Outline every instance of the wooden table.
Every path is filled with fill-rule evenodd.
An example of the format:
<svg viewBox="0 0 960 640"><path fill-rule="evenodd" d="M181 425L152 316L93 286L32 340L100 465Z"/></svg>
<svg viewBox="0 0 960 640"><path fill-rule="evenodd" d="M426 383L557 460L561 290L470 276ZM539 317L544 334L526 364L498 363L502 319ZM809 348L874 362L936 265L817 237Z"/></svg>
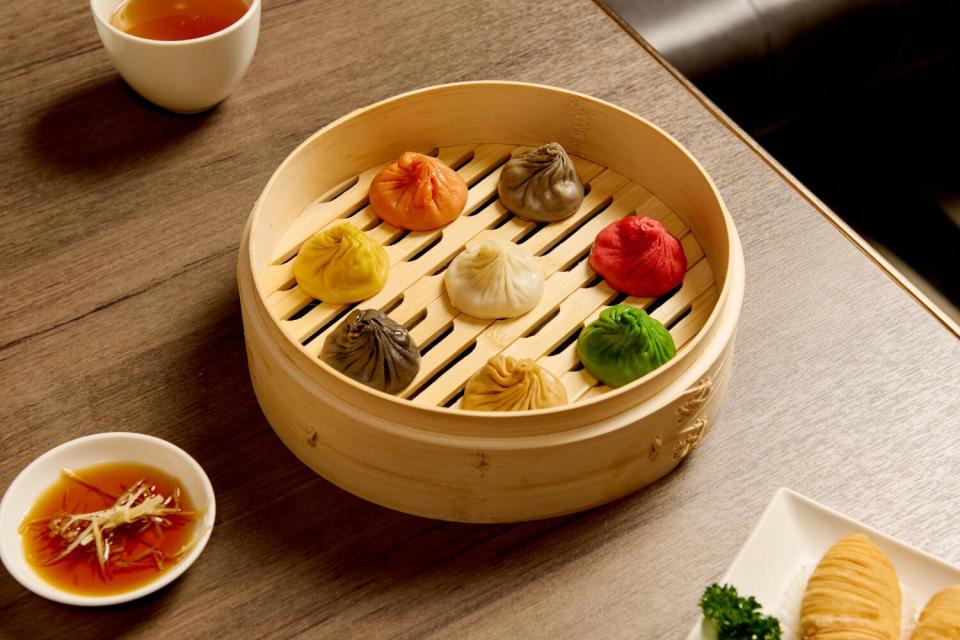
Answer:
<svg viewBox="0 0 960 640"><path fill-rule="evenodd" d="M259 52L238 92L206 116L178 117L151 109L127 90L110 67L84 3L14 1L1 28L2 227L0 333L0 485L5 487L29 460L64 440L104 430L136 430L169 439L192 453L208 471L218 495L218 521L209 546L196 565L171 587L135 603L97 611L47 603L0 575L0 636L7 638L203 637L456 638L678 638L693 624L699 592L723 573L776 488L784 484L954 563L960 562L960 438L960 342L845 236L807 196L598 6L583 0L481 3L265 1ZM700 450L664 481L614 504L562 519L507 526L471 526L429 521L388 511L346 494L308 471L284 448L263 419L248 383L234 274L240 230L257 195L278 163L306 136L345 112L399 92L435 83L490 78L535 81L589 93L651 118L680 140L707 166L739 226L747 261L747 292L738 335L736 364L722 415Z"/></svg>

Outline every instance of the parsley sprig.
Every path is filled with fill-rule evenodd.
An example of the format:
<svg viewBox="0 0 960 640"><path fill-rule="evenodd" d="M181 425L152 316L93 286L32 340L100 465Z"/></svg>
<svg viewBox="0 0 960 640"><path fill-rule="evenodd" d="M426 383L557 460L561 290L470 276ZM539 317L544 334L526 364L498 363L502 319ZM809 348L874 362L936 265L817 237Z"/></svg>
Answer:
<svg viewBox="0 0 960 640"><path fill-rule="evenodd" d="M754 597L741 598L733 586L712 584L705 591L700 601L700 607L705 617L716 622L718 629L718 640L780 640L782 634L779 622L775 617L765 616L759 611L761 606Z"/></svg>

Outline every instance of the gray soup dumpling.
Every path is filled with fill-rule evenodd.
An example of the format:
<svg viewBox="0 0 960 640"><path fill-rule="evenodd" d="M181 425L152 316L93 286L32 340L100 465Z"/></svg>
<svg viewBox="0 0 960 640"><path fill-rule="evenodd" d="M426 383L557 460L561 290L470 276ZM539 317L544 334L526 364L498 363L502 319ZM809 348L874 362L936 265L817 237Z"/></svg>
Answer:
<svg viewBox="0 0 960 640"><path fill-rule="evenodd" d="M551 142L509 160L502 170L498 186L498 195L504 206L516 215L533 221L550 222L567 218L577 211L584 197L584 189L573 162L559 143Z"/></svg>
<svg viewBox="0 0 960 640"><path fill-rule="evenodd" d="M355 309L346 318L325 340L320 356L323 361L339 372L363 384L388 393L395 393L408 386L420 370L419 348L405 327L378 310L361 310Z"/></svg>

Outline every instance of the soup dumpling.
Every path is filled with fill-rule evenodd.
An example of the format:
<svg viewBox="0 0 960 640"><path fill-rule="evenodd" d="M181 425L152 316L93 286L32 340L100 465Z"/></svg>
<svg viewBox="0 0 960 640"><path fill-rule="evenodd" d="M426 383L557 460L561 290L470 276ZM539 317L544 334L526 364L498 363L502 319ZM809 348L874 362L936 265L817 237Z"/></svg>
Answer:
<svg viewBox="0 0 960 640"><path fill-rule="evenodd" d="M315 234L302 245L293 265L294 275L299 288L312 297L326 303L343 304L364 300L378 293L385 285L389 270L389 258L384 248L358 228L350 223L343 223Z"/></svg>
<svg viewBox="0 0 960 640"><path fill-rule="evenodd" d="M325 340L320 356L322 360L336 370L361 383L381 391L392 393L398 392L410 384L419 372L421 360L418 346L405 327L377 309L355 309L330 334Z"/></svg>
<svg viewBox="0 0 960 640"><path fill-rule="evenodd" d="M388 165L373 179L369 192L370 205L374 214L395 227L416 231L424 231L438 228L457 218L464 209L468 194L468 187L462 176L437 158L414 152L404 152L397 161Z"/></svg>
<svg viewBox="0 0 960 640"><path fill-rule="evenodd" d="M522 154L508 161L501 172L498 187L499 199L506 208L518 216L534 221L549 222L560 220L571 216L579 209L584 197L584 189L573 162L559 143L552 142Z"/></svg>
<svg viewBox="0 0 960 640"><path fill-rule="evenodd" d="M445 272L445 286L452 305L463 313L482 319L511 318L522 315L535 307L544 294L544 279L542 269L538 261L514 243L489 239L471 244L452 261Z"/></svg>
<svg viewBox="0 0 960 640"><path fill-rule="evenodd" d="M489 359L486 365L471 377L466 384L463 400L463 409L485 411L512 411L538 409L562 405L567 403L567 395L565 387L554 374L530 359L520 359L509 356L498 355Z"/></svg>
<svg viewBox="0 0 960 640"><path fill-rule="evenodd" d="M597 235L589 256L590 266L615 290L637 297L658 297L674 289L682 283L687 269L687 261L681 242L669 233L660 221L647 217L631 215L610 224Z"/></svg>
<svg viewBox="0 0 960 640"><path fill-rule="evenodd" d="M613 387L623 386L651 372L674 357L676 349L672 336L662 323L648 315L644 310L625 304L620 304L605 309L598 318L582 330L577 342L578 356L587 371L604 384Z"/></svg>

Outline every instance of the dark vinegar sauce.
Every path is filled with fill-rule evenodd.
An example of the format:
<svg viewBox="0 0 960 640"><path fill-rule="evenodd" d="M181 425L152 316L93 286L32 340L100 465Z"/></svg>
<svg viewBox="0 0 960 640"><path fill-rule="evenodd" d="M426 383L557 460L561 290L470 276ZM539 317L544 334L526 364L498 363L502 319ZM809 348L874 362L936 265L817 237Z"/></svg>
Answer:
<svg viewBox="0 0 960 640"><path fill-rule="evenodd" d="M164 562L160 568L150 554L151 548L172 557L191 541L198 518L170 518L171 525L162 527L127 525L117 531L114 537L114 556L106 577L102 574L95 551L79 548L63 559L47 566L40 566L39 562L57 555L64 547L63 540L51 538L44 527L28 527L23 530L24 550L33 569L47 582L60 589L81 595L102 596L128 592L143 586L156 579L171 567L176 565L176 561ZM113 496L118 496L138 481L146 479L162 496L171 496L179 486L181 509L192 512L194 505L175 479L158 469L145 465L129 463L104 463L74 471L85 480ZM60 479L39 498L24 520L24 524L65 512L75 515L102 510L114 504L115 499L62 475Z"/></svg>

